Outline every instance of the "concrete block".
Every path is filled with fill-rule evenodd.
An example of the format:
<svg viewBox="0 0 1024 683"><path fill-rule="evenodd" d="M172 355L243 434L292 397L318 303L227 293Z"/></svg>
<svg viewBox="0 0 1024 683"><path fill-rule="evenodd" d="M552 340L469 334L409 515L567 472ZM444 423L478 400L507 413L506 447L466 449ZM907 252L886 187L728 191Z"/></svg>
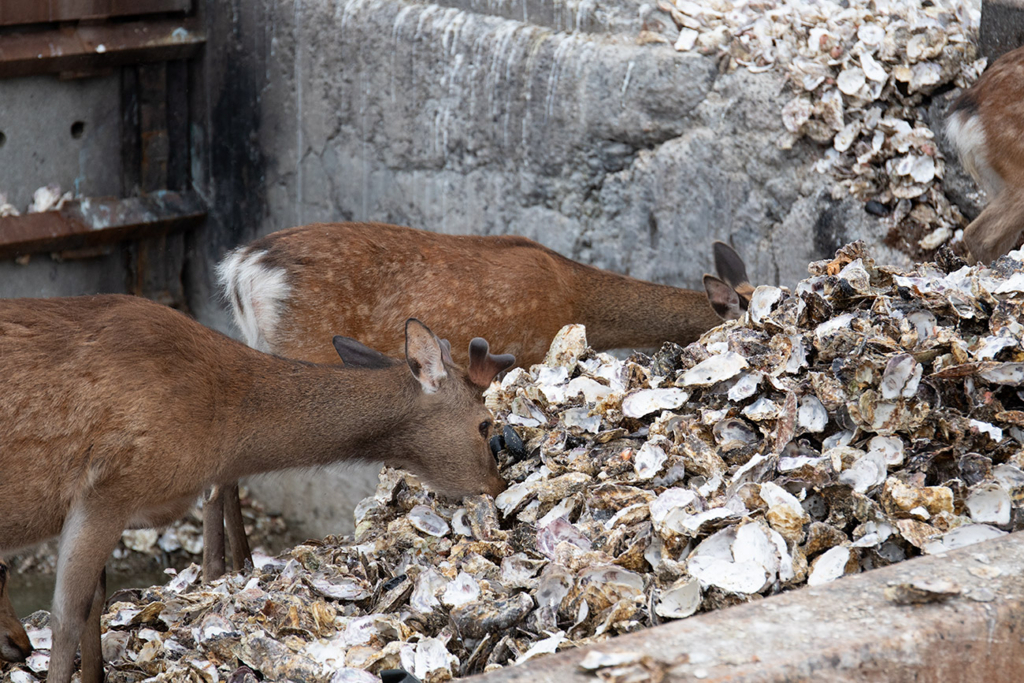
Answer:
<svg viewBox="0 0 1024 683"><path fill-rule="evenodd" d="M115 75L62 82L52 75L0 80L0 131L4 140L0 147L0 193L6 193L10 202L23 213L28 206L36 188L53 183L59 184L62 191L75 190L82 196L119 196L121 190L120 135L120 78Z"/></svg>
<svg viewBox="0 0 1024 683"><path fill-rule="evenodd" d="M1024 531L955 551L943 556L919 558L837 581L674 622L584 648L570 650L471 679L483 683L594 683L598 681L714 681L722 683L791 683L817 681L836 683L902 682L986 683L1021 680L1024 643L1020 634L1024 624ZM949 579L963 589L961 595L938 603L899 605L886 598L886 589L908 581ZM605 669L600 676L581 670L578 665L593 652L629 654L642 661L615 672Z"/></svg>
<svg viewBox="0 0 1024 683"><path fill-rule="evenodd" d="M1024 45L1024 0L983 0L980 29L980 51L987 58L990 64L1001 55Z"/></svg>

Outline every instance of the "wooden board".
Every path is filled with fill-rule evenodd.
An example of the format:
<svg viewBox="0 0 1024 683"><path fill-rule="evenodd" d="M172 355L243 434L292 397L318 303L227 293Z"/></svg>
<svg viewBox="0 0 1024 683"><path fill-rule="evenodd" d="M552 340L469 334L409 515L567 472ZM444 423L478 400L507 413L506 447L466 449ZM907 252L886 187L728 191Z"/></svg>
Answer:
<svg viewBox="0 0 1024 683"><path fill-rule="evenodd" d="M205 36L196 18L187 18L180 20L153 20L8 33L0 36L0 79L47 73L86 71L137 63L185 59L194 55L205 41Z"/></svg>
<svg viewBox="0 0 1024 683"><path fill-rule="evenodd" d="M70 21L116 17L137 16L156 13L177 12L188 12L191 8L191 0L0 0L0 26Z"/></svg>

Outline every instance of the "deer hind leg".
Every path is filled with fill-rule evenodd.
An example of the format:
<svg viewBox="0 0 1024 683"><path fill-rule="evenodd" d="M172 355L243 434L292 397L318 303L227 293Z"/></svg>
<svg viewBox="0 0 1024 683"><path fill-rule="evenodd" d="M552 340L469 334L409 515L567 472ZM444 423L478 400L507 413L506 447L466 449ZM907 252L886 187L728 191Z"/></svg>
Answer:
<svg viewBox="0 0 1024 683"><path fill-rule="evenodd" d="M994 199L965 230L963 238L972 258L976 262L986 264L1005 254L1017 246L1024 231L1024 193L1007 189L998 194Z"/></svg>
<svg viewBox="0 0 1024 683"><path fill-rule="evenodd" d="M109 504L87 499L73 507L64 523L59 546L57 580L53 604L53 647L48 677L49 683L69 683L74 669L75 656L79 643L87 631L87 625L94 612L96 620L88 629L91 645L98 648L99 613L102 609L101 583L105 562L115 547L125 525L124 520L111 514ZM90 667L90 675L102 677L101 654L87 644L82 655ZM83 683L92 683L85 675L83 671Z"/></svg>
<svg viewBox="0 0 1024 683"><path fill-rule="evenodd" d="M242 516L238 483L236 482L230 486L224 488L223 500L224 508L224 520L232 557L233 568L236 572L243 570L247 563L252 566L252 557L244 526L244 520Z"/></svg>
<svg viewBox="0 0 1024 683"><path fill-rule="evenodd" d="M223 575L225 570L224 517L224 499L225 491L224 487L218 485L210 488L207 492L203 509L203 582L209 582Z"/></svg>
<svg viewBox="0 0 1024 683"><path fill-rule="evenodd" d="M104 675L101 640L101 618L104 608L106 597L106 573L104 568L95 589L92 603L87 622L81 638L81 672L80 683L103 683Z"/></svg>
<svg viewBox="0 0 1024 683"><path fill-rule="evenodd" d="M0 557L0 659L12 662L22 662L32 653L32 647L28 637L10 602L8 586L8 568L4 560Z"/></svg>

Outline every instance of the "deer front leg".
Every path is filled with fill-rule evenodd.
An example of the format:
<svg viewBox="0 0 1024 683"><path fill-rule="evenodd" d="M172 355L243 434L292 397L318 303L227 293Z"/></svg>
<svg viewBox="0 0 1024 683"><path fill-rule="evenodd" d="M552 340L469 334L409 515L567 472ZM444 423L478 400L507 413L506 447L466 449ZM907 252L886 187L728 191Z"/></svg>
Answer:
<svg viewBox="0 0 1024 683"><path fill-rule="evenodd" d="M244 527L244 521L242 517L238 482L224 488L223 498L224 512L224 520L232 557L233 568L236 572L243 570L247 563L252 566L252 557Z"/></svg>
<svg viewBox="0 0 1024 683"><path fill-rule="evenodd" d="M203 582L209 582L223 575L225 571L224 518L224 487L216 485L208 489L203 509Z"/></svg>
<svg viewBox="0 0 1024 683"><path fill-rule="evenodd" d="M992 201L964 231L963 239L970 252L973 262L987 264L1010 251L1019 243L1024 227L1024 194L1007 187L995 197Z"/></svg>
<svg viewBox="0 0 1024 683"><path fill-rule="evenodd" d="M76 652L86 630L87 622L95 610L95 631L90 630L89 635L94 647L98 647L99 613L102 609L102 597L98 608L94 608L100 589L100 582L106 560L115 547L125 525L124 520L111 514L112 507L89 499L74 506L65 521L61 535L58 556L57 579L53 604L53 646L48 677L48 683L70 683L73 672ZM101 654L87 645L82 657L89 662L90 675L99 675L98 679L87 679L83 671L83 683L91 683L102 678Z"/></svg>
<svg viewBox="0 0 1024 683"><path fill-rule="evenodd" d="M95 589L92 603L87 622L81 638L81 672L80 683L103 683L104 675L101 640L101 619L106 598L106 573L104 568Z"/></svg>

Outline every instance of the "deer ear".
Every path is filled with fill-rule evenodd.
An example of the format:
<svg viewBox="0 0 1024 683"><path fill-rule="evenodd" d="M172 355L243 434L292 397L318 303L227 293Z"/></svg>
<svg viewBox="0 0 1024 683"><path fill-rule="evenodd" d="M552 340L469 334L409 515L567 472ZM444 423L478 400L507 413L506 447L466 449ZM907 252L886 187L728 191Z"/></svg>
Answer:
<svg viewBox="0 0 1024 683"><path fill-rule="evenodd" d="M728 284L713 276L705 274L703 280L706 293L710 304L717 315L724 320L730 320L739 319L743 314L738 294Z"/></svg>
<svg viewBox="0 0 1024 683"><path fill-rule="evenodd" d="M749 281L748 280L744 262L737 252L729 245L716 240L713 244L713 253L717 275L732 287L736 288Z"/></svg>
<svg viewBox="0 0 1024 683"><path fill-rule="evenodd" d="M421 322L414 318L409 318L406 324L406 355L409 366L413 374L423 387L424 392L429 394L436 392L443 380L447 378L447 372L444 366L443 346L440 340Z"/></svg>
<svg viewBox="0 0 1024 683"><path fill-rule="evenodd" d="M376 369L388 367L401 361L399 361L368 347L354 339L340 335L333 337L333 344L345 366Z"/></svg>
<svg viewBox="0 0 1024 683"><path fill-rule="evenodd" d="M442 353L442 358L445 364L450 365L454 365L451 355L451 345L448 339L441 339L440 341Z"/></svg>

